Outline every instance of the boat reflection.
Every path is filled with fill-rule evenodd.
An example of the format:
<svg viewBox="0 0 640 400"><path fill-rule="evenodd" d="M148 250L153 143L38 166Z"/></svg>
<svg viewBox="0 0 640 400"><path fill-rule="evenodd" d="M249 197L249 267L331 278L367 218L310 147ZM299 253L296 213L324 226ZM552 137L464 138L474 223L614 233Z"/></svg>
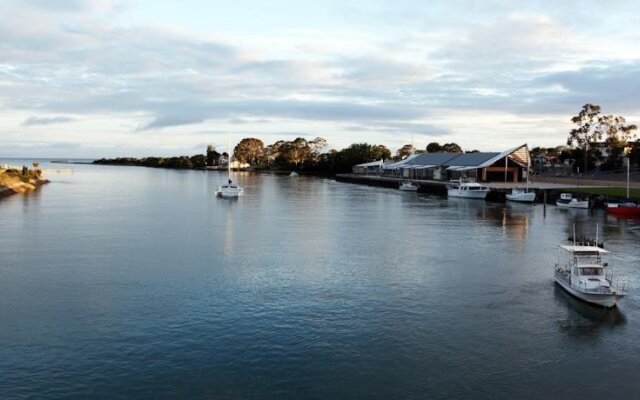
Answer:
<svg viewBox="0 0 640 400"><path fill-rule="evenodd" d="M603 331L616 329L627 324L627 318L622 311L616 307L609 309L593 306L577 299L566 292L556 285L554 285L554 293L557 303L567 310L566 318L562 318L558 321L560 330L572 338L583 339L596 339Z"/></svg>

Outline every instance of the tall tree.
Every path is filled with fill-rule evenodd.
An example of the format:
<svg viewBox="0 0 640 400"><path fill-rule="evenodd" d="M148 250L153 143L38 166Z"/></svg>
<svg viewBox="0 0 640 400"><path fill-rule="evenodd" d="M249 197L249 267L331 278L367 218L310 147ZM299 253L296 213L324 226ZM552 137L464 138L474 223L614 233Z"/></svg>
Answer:
<svg viewBox="0 0 640 400"><path fill-rule="evenodd" d="M398 157L396 158L403 159L415 153L415 149L413 145L411 144L407 144L397 150L396 157Z"/></svg>
<svg viewBox="0 0 640 400"><path fill-rule="evenodd" d="M297 138L291 142L286 142L282 147L281 151L281 155L287 163L292 164L298 167L304 164L311 159L312 155L312 151L310 146L304 138Z"/></svg>
<svg viewBox="0 0 640 400"><path fill-rule="evenodd" d="M593 159L593 155L590 156L589 151L589 143L597 142L602 139L603 132L602 129L598 129L598 117L601 111L601 107L593 104L587 103L582 108L579 113L571 118L571 121L577 126L570 131L567 141L568 145L583 149L584 161L584 172L586 172L590 158Z"/></svg>
<svg viewBox="0 0 640 400"><path fill-rule="evenodd" d="M446 152L455 153L462 153L463 151L461 147L457 144L452 142L453 143L445 143L442 147L442 151Z"/></svg>
<svg viewBox="0 0 640 400"><path fill-rule="evenodd" d="M234 155L236 159L242 163L248 163L252 166L256 166L261 164L263 160L265 153L264 145L262 141L258 139L254 138L243 138L234 149Z"/></svg>
<svg viewBox="0 0 640 400"><path fill-rule="evenodd" d="M622 165L622 157L625 149L628 145L629 140L634 138L637 126L632 124L627 124L625 118L621 116L605 115L598 118L598 128L606 138L605 143L608 150L608 155L605 160L605 168L610 169L619 169Z"/></svg>
<svg viewBox="0 0 640 400"><path fill-rule="evenodd" d="M309 147L310 147L313 159L314 162L318 160L322 152L327 145L327 143L326 139L319 137L317 137L313 140L308 142Z"/></svg>
<svg viewBox="0 0 640 400"><path fill-rule="evenodd" d="M438 142L432 142L427 145L426 150L429 153L441 152L442 150L442 148Z"/></svg>
<svg viewBox="0 0 640 400"><path fill-rule="evenodd" d="M207 146L206 161L207 166L212 166L216 165L220 156L220 154L216 151L215 146L211 144Z"/></svg>

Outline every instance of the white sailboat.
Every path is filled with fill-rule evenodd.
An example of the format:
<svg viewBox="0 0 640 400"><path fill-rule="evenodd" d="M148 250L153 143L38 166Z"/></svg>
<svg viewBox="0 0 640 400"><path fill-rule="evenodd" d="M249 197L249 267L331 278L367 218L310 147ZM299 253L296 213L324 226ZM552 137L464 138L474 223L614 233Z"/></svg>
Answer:
<svg viewBox="0 0 640 400"><path fill-rule="evenodd" d="M216 196L224 198L237 198L244 195L244 190L240 185L234 184L231 178L231 153L230 142L228 138L228 158L227 162L228 166L228 183L223 185L219 186L216 192Z"/></svg>
<svg viewBox="0 0 640 400"><path fill-rule="evenodd" d="M519 202L524 202L531 203L535 201L536 193L529 191L529 178L530 172L529 167L529 163L527 163L527 167L526 188L524 189L516 187L512 189L510 194L506 194L506 200L510 201ZM506 176L508 156L505 159L505 184L506 182Z"/></svg>

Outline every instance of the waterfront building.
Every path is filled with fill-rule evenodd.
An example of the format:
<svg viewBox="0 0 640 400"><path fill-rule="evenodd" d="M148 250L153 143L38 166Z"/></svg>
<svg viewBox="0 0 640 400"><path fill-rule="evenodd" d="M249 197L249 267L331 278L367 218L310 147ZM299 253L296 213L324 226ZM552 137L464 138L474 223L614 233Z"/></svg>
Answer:
<svg viewBox="0 0 640 400"><path fill-rule="evenodd" d="M375 161L366 163L358 164L352 167L352 172L355 174L376 175L380 175L382 171L384 164L384 160Z"/></svg>
<svg viewBox="0 0 640 400"><path fill-rule="evenodd" d="M530 164L530 155L528 146L525 144L500 152L445 153L431 153L415 154L399 162L383 165L383 175L393 177L411 179L440 180L444 181L458 179L463 177L472 178L480 182L522 182L526 180Z"/></svg>

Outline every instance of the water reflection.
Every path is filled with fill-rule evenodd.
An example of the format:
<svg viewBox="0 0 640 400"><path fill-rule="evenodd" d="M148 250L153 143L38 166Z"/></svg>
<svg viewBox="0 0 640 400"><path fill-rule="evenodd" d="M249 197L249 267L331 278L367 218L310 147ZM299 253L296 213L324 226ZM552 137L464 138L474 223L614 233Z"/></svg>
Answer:
<svg viewBox="0 0 640 400"><path fill-rule="evenodd" d="M604 331L612 330L626 325L627 321L626 317L620 309L616 307L611 309L593 306L577 299L558 286L554 284L554 292L556 303L566 309L566 316L558 321L560 330L568 336L572 338L592 340L598 338L600 334Z"/></svg>

